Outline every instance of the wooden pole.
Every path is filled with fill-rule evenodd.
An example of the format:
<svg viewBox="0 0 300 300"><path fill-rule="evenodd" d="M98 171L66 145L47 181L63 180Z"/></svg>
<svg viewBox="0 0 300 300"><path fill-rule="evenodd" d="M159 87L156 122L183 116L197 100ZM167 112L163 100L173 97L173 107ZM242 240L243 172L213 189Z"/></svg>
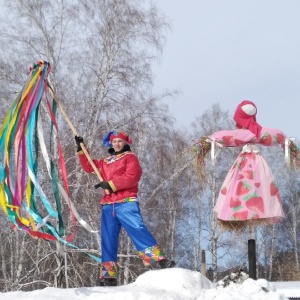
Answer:
<svg viewBox="0 0 300 300"><path fill-rule="evenodd" d="M253 226L251 223L249 226L249 234L248 247L248 251L249 269L249 276L250 278L255 280L257 279L256 272L256 245L253 232Z"/></svg>
<svg viewBox="0 0 300 300"><path fill-rule="evenodd" d="M206 267L206 263L205 250L202 250L202 256L201 271L202 275L206 276L206 271L207 273Z"/></svg>
<svg viewBox="0 0 300 300"><path fill-rule="evenodd" d="M249 239L248 242L248 250L249 268L249 276L250 278L255 280L257 279L256 272L256 251L255 240L253 239Z"/></svg>
<svg viewBox="0 0 300 300"><path fill-rule="evenodd" d="M78 133L65 112L65 111L57 97L49 83L50 82L47 82L49 89L51 95L53 99L54 99L58 106L67 123L72 131L74 135L74 136L78 136ZM98 169L92 160L88 152L83 143L80 143L81 148L88 160L92 167L100 182L104 181ZM105 193L107 194L111 193L107 190L105 190Z"/></svg>
<svg viewBox="0 0 300 300"><path fill-rule="evenodd" d="M252 239L253 239L253 226L251 223L249 226L249 238Z"/></svg>

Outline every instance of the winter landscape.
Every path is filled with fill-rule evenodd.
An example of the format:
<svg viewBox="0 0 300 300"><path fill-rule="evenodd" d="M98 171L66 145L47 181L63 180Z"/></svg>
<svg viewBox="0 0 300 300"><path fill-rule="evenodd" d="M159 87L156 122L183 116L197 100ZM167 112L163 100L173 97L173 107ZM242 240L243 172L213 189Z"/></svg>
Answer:
<svg viewBox="0 0 300 300"><path fill-rule="evenodd" d="M282 282L270 283L263 279L254 280L247 278L241 278L241 283L230 283L230 285L224 288L221 286L217 287L205 277L201 273L180 268L149 271L138 277L134 283L117 287L94 287L65 289L51 288L47 288L30 292L23 292L19 291L4 293L0 294L0 299L11 300L17 300L21 299L28 300L34 299L53 300L69 299L76 300L123 300L185 300L264 300L283 300L289 297L295 297L300 296L300 282Z"/></svg>
<svg viewBox="0 0 300 300"><path fill-rule="evenodd" d="M41 0L0 0L0 240L0 300L32 299L113 300L152 299L199 300L300 299L300 207L299 203L300 181L300 168L299 121L300 72L299 61L300 1L258 0L249 1L93 0L67 0L61 1ZM106 262L101 241L103 207L98 204L107 193L94 188L104 178L85 172L78 158L78 136L82 137L92 158L97 160L109 156L102 139L111 129L129 132L133 151L140 161L143 173L134 197L119 197L118 201L138 200L145 223L154 236L165 257L176 262L176 268L147 270L136 251L151 248L155 243L137 249L124 230L119 237L118 258L118 287L101 287L97 285L100 261ZM247 240L255 238L257 280L249 279L244 272L237 282L219 280L237 268L248 269ZM219 194L223 203L228 203L230 215L224 222L246 221L243 229L233 227L227 232L220 227L214 209ZM257 116L249 138L233 138L237 126L248 128L232 119L237 106L253 121ZM236 188L229 198L224 199L230 189L223 185L225 177L230 178L232 164L246 172L237 175ZM254 162L261 154L266 160L254 172L249 159L246 167L235 160L246 152ZM263 183L268 196L262 198L256 193ZM246 99L253 100L257 106L246 103L246 108L237 104ZM267 164L271 168L266 175L258 176ZM211 151L206 151L207 136L211 137ZM207 277L198 272L206 263ZM261 132L260 124L269 129ZM106 184L114 179L107 175ZM115 148L114 155L122 154ZM113 192L119 191L114 183ZM127 188L133 188L130 180ZM124 147L118 150L128 152Z"/></svg>

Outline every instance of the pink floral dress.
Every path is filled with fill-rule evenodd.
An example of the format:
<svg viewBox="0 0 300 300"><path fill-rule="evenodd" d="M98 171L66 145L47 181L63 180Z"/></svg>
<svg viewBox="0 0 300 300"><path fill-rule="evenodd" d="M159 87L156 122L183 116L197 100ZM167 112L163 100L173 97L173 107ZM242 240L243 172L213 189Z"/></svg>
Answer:
<svg viewBox="0 0 300 300"><path fill-rule="evenodd" d="M219 131L210 136L211 140L216 142L216 145L227 147L243 147L241 152L228 173L222 185L214 210L219 221L226 225L233 223L237 224L237 221L243 221L244 224L239 223L239 225L247 225L247 223L256 224L261 223L272 224L280 221L283 215L279 192L274 180L272 173L264 158L262 157L256 144L260 144L266 146L283 145L285 140L284 134L280 130L269 128L262 128L260 139L258 140L252 132L246 129L229 130Z"/></svg>

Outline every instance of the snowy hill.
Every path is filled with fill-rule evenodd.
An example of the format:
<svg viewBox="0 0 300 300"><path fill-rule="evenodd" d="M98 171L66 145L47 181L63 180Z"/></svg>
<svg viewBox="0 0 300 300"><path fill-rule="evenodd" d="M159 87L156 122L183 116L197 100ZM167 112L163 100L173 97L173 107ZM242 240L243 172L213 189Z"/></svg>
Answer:
<svg viewBox="0 0 300 300"><path fill-rule="evenodd" d="M158 270L149 271L139 276L135 282L127 285L116 287L94 287L65 289L51 288L47 288L30 292L20 292L22 291L4 293L0 293L0 299L11 300L33 300L37 299L48 300L60 300L62 299L83 300L172 300L242 300L262 300L266 299L271 300L285 300L289 297L293 297L300 296L300 282L270 283L262 278L256 281L247 278L242 284L230 284L227 288L219 287L215 287L208 279L197 272L179 268L172 269Z"/></svg>

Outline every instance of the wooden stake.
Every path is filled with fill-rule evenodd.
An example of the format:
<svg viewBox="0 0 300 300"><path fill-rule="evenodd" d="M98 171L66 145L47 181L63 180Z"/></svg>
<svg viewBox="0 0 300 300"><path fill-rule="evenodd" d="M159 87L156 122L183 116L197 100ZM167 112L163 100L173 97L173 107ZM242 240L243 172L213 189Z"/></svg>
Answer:
<svg viewBox="0 0 300 300"><path fill-rule="evenodd" d="M65 112L65 111L57 97L49 83L50 82L47 82L49 89L50 93L52 97L55 101L60 109L61 112L72 131L74 135L75 136L79 136L74 126L73 125ZM88 152L83 143L80 143L81 148L92 167L100 182L104 181L103 180L102 176L100 174L98 169L92 160ZM109 190L104 190L106 194L110 194Z"/></svg>
<svg viewBox="0 0 300 300"><path fill-rule="evenodd" d="M255 280L257 279L256 270L256 245L254 237L253 228L253 224L250 224L249 227L249 233L248 248L248 252L249 270L249 276L250 278Z"/></svg>
<svg viewBox="0 0 300 300"><path fill-rule="evenodd" d="M248 251L249 269L249 277L254 280L257 280L256 269L256 249L255 240L253 239L249 239L248 242Z"/></svg>
<svg viewBox="0 0 300 300"><path fill-rule="evenodd" d="M201 271L202 275L206 277L207 276L206 263L205 250L202 250L202 256L201 263L202 261L201 266Z"/></svg>

